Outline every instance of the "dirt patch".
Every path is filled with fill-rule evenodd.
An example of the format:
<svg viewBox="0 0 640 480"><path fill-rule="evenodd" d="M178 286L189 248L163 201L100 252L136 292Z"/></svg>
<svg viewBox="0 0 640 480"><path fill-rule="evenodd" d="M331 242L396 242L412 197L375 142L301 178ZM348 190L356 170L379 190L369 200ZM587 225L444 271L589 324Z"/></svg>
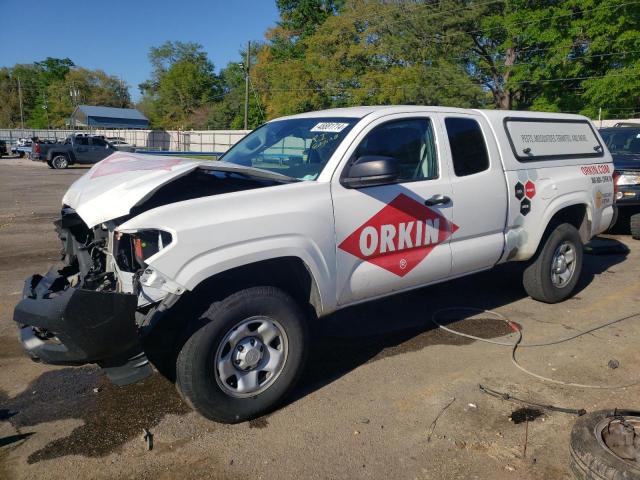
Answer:
<svg viewBox="0 0 640 480"><path fill-rule="evenodd" d="M269 427L269 423L265 417L259 417L261 418L254 419L249 421L249 428L262 429Z"/></svg>
<svg viewBox="0 0 640 480"><path fill-rule="evenodd" d="M86 423L72 431L69 436L55 440L28 456L27 463L32 463L68 455L81 455L93 457L105 456L133 438L142 434L143 428L150 430L167 414L183 415L190 411L177 394L174 385L157 375L136 384L120 387L113 385L96 368L84 367L80 368L68 368L47 372L35 381L19 396L3 401L3 406L10 414L9 421L18 428L70 418L80 418Z"/></svg>
<svg viewBox="0 0 640 480"><path fill-rule="evenodd" d="M26 355L24 350L21 345L17 337L9 336L0 336L0 358L18 358Z"/></svg>

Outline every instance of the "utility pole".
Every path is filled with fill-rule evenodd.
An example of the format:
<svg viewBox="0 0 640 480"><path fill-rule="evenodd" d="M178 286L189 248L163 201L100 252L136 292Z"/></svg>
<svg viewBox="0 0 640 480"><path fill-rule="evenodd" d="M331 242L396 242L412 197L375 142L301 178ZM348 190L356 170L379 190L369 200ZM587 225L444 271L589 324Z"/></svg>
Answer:
<svg viewBox="0 0 640 480"><path fill-rule="evenodd" d="M598 117L599 123L599 127L602 128L602 109L603 108L599 107Z"/></svg>
<svg viewBox="0 0 640 480"><path fill-rule="evenodd" d="M21 123L21 127L24 131L24 123L23 106L23 102L20 77L19 79L18 75L17 78L19 98L20 111Z"/></svg>
<svg viewBox="0 0 640 480"><path fill-rule="evenodd" d="M47 129L50 129L51 125L50 124L48 110L48 104L46 95L46 91L43 91L43 104L42 108L46 111L45 112L47 124Z"/></svg>
<svg viewBox="0 0 640 480"><path fill-rule="evenodd" d="M249 92L249 81L250 61L251 63L250 56L250 52L251 46L249 41L247 45L247 49L245 67L245 93L244 116L244 129L248 131L248 114Z"/></svg>

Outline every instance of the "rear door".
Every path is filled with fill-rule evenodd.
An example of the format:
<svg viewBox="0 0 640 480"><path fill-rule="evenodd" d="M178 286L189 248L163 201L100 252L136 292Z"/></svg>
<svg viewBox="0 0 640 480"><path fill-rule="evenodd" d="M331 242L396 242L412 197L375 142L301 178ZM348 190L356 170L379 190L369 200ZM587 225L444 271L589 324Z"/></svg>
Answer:
<svg viewBox="0 0 640 480"><path fill-rule="evenodd" d="M451 252L448 240L457 227L452 222L451 188L448 169L439 152L439 147L444 141L437 117L428 113L388 115L373 121L363 129L346 153L345 159L332 180L332 189L337 247L337 299L339 306L436 281L447 277L451 271ZM397 160L402 175L396 183L357 189L347 188L340 183L340 174L348 169L348 162L367 155L391 156ZM440 203L433 203L432 199L441 199Z"/></svg>
<svg viewBox="0 0 640 480"><path fill-rule="evenodd" d="M96 137L91 137L91 156L92 162L97 162L105 158L115 151L111 149L108 144L104 139Z"/></svg>
<svg viewBox="0 0 640 480"><path fill-rule="evenodd" d="M496 264L502 254L504 246L504 231L506 223L508 199L505 177L497 145L486 120L481 115L457 113L450 114L440 113L440 123L446 134L443 151L452 166L451 178L453 211L453 221L458 227L451 239L451 248L453 260L452 275L456 276L466 273L488 268Z"/></svg>

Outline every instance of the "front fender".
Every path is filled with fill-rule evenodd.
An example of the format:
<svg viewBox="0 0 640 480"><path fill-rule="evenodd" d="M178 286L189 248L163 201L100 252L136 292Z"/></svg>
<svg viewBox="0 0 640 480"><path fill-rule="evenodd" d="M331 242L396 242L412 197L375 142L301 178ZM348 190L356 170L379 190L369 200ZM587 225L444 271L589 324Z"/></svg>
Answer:
<svg viewBox="0 0 640 480"><path fill-rule="evenodd" d="M331 271L319 247L307 238L300 235L276 235L255 240L230 244L204 252L197 256L192 258L180 268L174 278L176 282L189 290L194 289L199 283L213 276L235 268L245 266L262 261L286 257L297 257L305 264L318 288L323 313L329 306L327 301L331 296ZM154 266L151 258L150 266Z"/></svg>

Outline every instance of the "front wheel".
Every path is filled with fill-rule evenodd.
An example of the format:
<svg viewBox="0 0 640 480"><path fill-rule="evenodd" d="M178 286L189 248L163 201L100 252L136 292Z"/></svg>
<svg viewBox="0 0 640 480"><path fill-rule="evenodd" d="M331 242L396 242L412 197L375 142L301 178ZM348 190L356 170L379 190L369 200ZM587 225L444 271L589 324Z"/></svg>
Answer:
<svg viewBox="0 0 640 480"><path fill-rule="evenodd" d="M225 423L236 423L260 416L274 408L291 390L301 374L307 351L307 320L296 302L283 291L272 287L255 287L240 291L219 302L215 302L203 316L207 323L187 340L177 358L177 385L187 402L197 411L208 419Z"/></svg>
<svg viewBox="0 0 640 480"><path fill-rule="evenodd" d="M581 273L583 257L583 245L578 231L573 225L566 223L556 225L543 239L544 243L528 267L524 270L523 283L526 291L534 299L547 303L558 303L571 295L577 284Z"/></svg>

